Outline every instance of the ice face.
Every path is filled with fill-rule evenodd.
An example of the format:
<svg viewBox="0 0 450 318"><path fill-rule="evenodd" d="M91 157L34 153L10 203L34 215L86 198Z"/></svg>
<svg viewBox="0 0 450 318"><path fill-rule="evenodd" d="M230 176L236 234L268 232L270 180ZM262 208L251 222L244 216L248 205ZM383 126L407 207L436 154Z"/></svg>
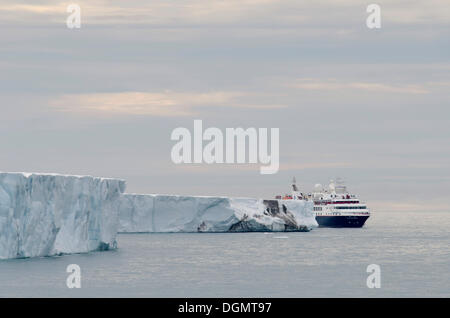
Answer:
<svg viewBox="0 0 450 318"><path fill-rule="evenodd" d="M266 200L247 198L208 197L188 196L150 195L124 194L121 201L120 212L120 221L119 232L222 232L245 231L288 231L309 230L317 226L313 210L313 203L299 200Z"/></svg>
<svg viewBox="0 0 450 318"><path fill-rule="evenodd" d="M46 174L0 173L0 259L28 257L48 256L69 253L78 253L115 248L117 232L225 232L248 231L291 231L308 230L317 226L313 211L313 203L299 200L267 200L244 198L124 194L125 182L120 180L97 178L86 176L69 176Z"/></svg>
<svg viewBox="0 0 450 318"><path fill-rule="evenodd" d="M0 173L0 259L43 256L48 256L66 253L79 253L102 249L114 248L119 221L119 201L121 194L125 189L125 182L121 180L97 178L86 176L69 176L46 174Z"/></svg>

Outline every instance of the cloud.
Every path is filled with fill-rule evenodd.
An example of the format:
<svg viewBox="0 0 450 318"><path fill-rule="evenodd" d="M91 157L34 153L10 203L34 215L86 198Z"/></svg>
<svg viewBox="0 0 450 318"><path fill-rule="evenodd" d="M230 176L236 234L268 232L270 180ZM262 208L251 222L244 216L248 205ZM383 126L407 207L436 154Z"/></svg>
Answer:
<svg viewBox="0 0 450 318"><path fill-rule="evenodd" d="M431 82L427 83L428 85L436 87L450 87L450 82Z"/></svg>
<svg viewBox="0 0 450 318"><path fill-rule="evenodd" d="M406 202L404 201L369 201L369 207L373 213L382 212L437 212L449 212L449 207L447 202L431 203L429 201L423 202L419 202L411 200Z"/></svg>
<svg viewBox="0 0 450 318"><path fill-rule="evenodd" d="M152 25L164 24L173 26L187 24L208 24L212 25L227 24L235 24L250 25L254 24L303 25L314 25L319 28L330 29L358 21L363 24L367 15L365 9L367 5L359 0L346 0L334 1L328 0L309 2L300 2L296 0L286 0L282 2L275 0L175 0L171 1L157 0L145 3L141 1L132 0L128 1L84 0L79 0L75 2L81 6L83 15L91 24L117 23L134 23ZM446 0L436 0L422 1L399 1L385 5L381 2L383 24L425 24L430 22L448 24L450 20L450 3ZM33 4L17 4L17 1L3 1L0 5L0 15L10 20L31 22L29 20L42 21L35 13L52 15L51 21L56 23L66 16L65 8L70 2L64 3L48 0Z"/></svg>
<svg viewBox="0 0 450 318"><path fill-rule="evenodd" d="M311 162L309 163L295 163L291 164L287 163L287 164L280 163L280 170L284 171L285 170L289 171L290 170L304 170L311 169L332 168L337 168L350 167L352 164L348 162L326 162L322 163L316 162Z"/></svg>
<svg viewBox="0 0 450 318"><path fill-rule="evenodd" d="M408 84L402 84L396 85L383 83L369 82L340 82L336 80L305 79L297 79L293 84L289 84L289 86L304 90L316 90L320 91L339 90L359 90L372 92L389 93L412 94L428 94L430 91L423 86Z"/></svg>
<svg viewBox="0 0 450 318"><path fill-rule="evenodd" d="M202 24L215 24L241 22L248 23L250 18L262 21L271 12L274 7L280 7L276 0L207 0L193 0L189 1L179 0L169 1L157 0L146 3L139 1L130 1L80 0L75 2L81 7L82 16L92 24L101 24L110 23L119 24L123 23L127 24L166 25L173 26L187 24L197 25ZM0 16L9 20L28 22L42 21L38 14L52 15L52 19L45 22L56 22L67 17L66 8L71 2L62 3L50 0L35 4L18 4L13 1L3 1L0 5ZM280 10L284 17L288 12Z"/></svg>
<svg viewBox="0 0 450 318"><path fill-rule="evenodd" d="M17 4L14 4L10 5L1 5L0 7L0 11L11 12L23 13L46 14L59 14L66 11L66 7L62 4L56 5L41 5Z"/></svg>
<svg viewBox="0 0 450 318"><path fill-rule="evenodd" d="M224 107L266 109L279 108L284 106L276 105L262 105L248 104L237 99L246 95L240 92L226 92L190 93L183 93L167 91L157 93L143 92L96 93L90 94L86 94L64 95L51 101L50 105L59 111L90 114L100 114L119 115L123 114L132 115L140 115L170 117L196 115L196 107Z"/></svg>
<svg viewBox="0 0 450 318"><path fill-rule="evenodd" d="M251 164L245 163L247 164L228 164L224 163L222 164L207 165L203 164L194 164L174 165L174 169L178 171L187 172L203 173L220 172L232 173L236 171L255 171L259 173L259 168L266 165L259 163ZM306 170L313 169L332 168L336 168L349 167L352 165L350 163L340 162L335 162L323 163L313 162L297 164L284 164L282 161L280 164L279 171L285 171Z"/></svg>

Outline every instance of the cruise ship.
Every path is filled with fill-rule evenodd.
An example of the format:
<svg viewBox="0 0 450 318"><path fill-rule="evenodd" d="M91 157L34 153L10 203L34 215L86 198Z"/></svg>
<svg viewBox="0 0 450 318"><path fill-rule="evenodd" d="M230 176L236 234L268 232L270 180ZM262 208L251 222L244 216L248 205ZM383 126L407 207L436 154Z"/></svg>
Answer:
<svg viewBox="0 0 450 318"><path fill-rule="evenodd" d="M332 179L327 189L320 184L316 184L312 193L306 194L300 192L297 187L295 177L292 186L292 195L277 196L276 199L293 200L308 200L314 202L314 212L316 216L316 220L320 227L362 227L370 216L370 212L366 204L360 200L357 196L348 192L347 188L341 179L337 179L335 183Z"/></svg>

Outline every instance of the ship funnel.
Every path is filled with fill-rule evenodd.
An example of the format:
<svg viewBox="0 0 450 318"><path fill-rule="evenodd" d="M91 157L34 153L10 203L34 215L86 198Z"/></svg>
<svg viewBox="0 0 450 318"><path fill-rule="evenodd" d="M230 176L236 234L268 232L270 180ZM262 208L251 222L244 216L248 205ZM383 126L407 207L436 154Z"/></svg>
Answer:
<svg viewBox="0 0 450 318"><path fill-rule="evenodd" d="M343 179L338 177L336 180L335 188L335 192L338 194L344 194L348 193L346 188L345 183Z"/></svg>

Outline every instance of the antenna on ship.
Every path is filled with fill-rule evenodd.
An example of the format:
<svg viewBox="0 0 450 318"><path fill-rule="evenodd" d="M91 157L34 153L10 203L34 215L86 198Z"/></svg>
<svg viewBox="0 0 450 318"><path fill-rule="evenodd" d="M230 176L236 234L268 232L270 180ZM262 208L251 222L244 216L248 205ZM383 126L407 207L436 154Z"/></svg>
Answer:
<svg viewBox="0 0 450 318"><path fill-rule="evenodd" d="M298 192L298 188L296 184L296 179L297 178L293 177L292 184L293 191Z"/></svg>
<svg viewBox="0 0 450 318"><path fill-rule="evenodd" d="M292 181L292 199L297 200L302 199L302 194L300 193L296 184L296 178L294 177Z"/></svg>
<svg viewBox="0 0 450 318"><path fill-rule="evenodd" d="M343 185L345 183L343 179L344 178L338 177L336 179L336 184L339 185Z"/></svg>
<svg viewBox="0 0 450 318"><path fill-rule="evenodd" d="M346 188L344 180L340 177L337 177L336 179L335 188L335 192L339 194L343 194L347 193L347 188Z"/></svg>

